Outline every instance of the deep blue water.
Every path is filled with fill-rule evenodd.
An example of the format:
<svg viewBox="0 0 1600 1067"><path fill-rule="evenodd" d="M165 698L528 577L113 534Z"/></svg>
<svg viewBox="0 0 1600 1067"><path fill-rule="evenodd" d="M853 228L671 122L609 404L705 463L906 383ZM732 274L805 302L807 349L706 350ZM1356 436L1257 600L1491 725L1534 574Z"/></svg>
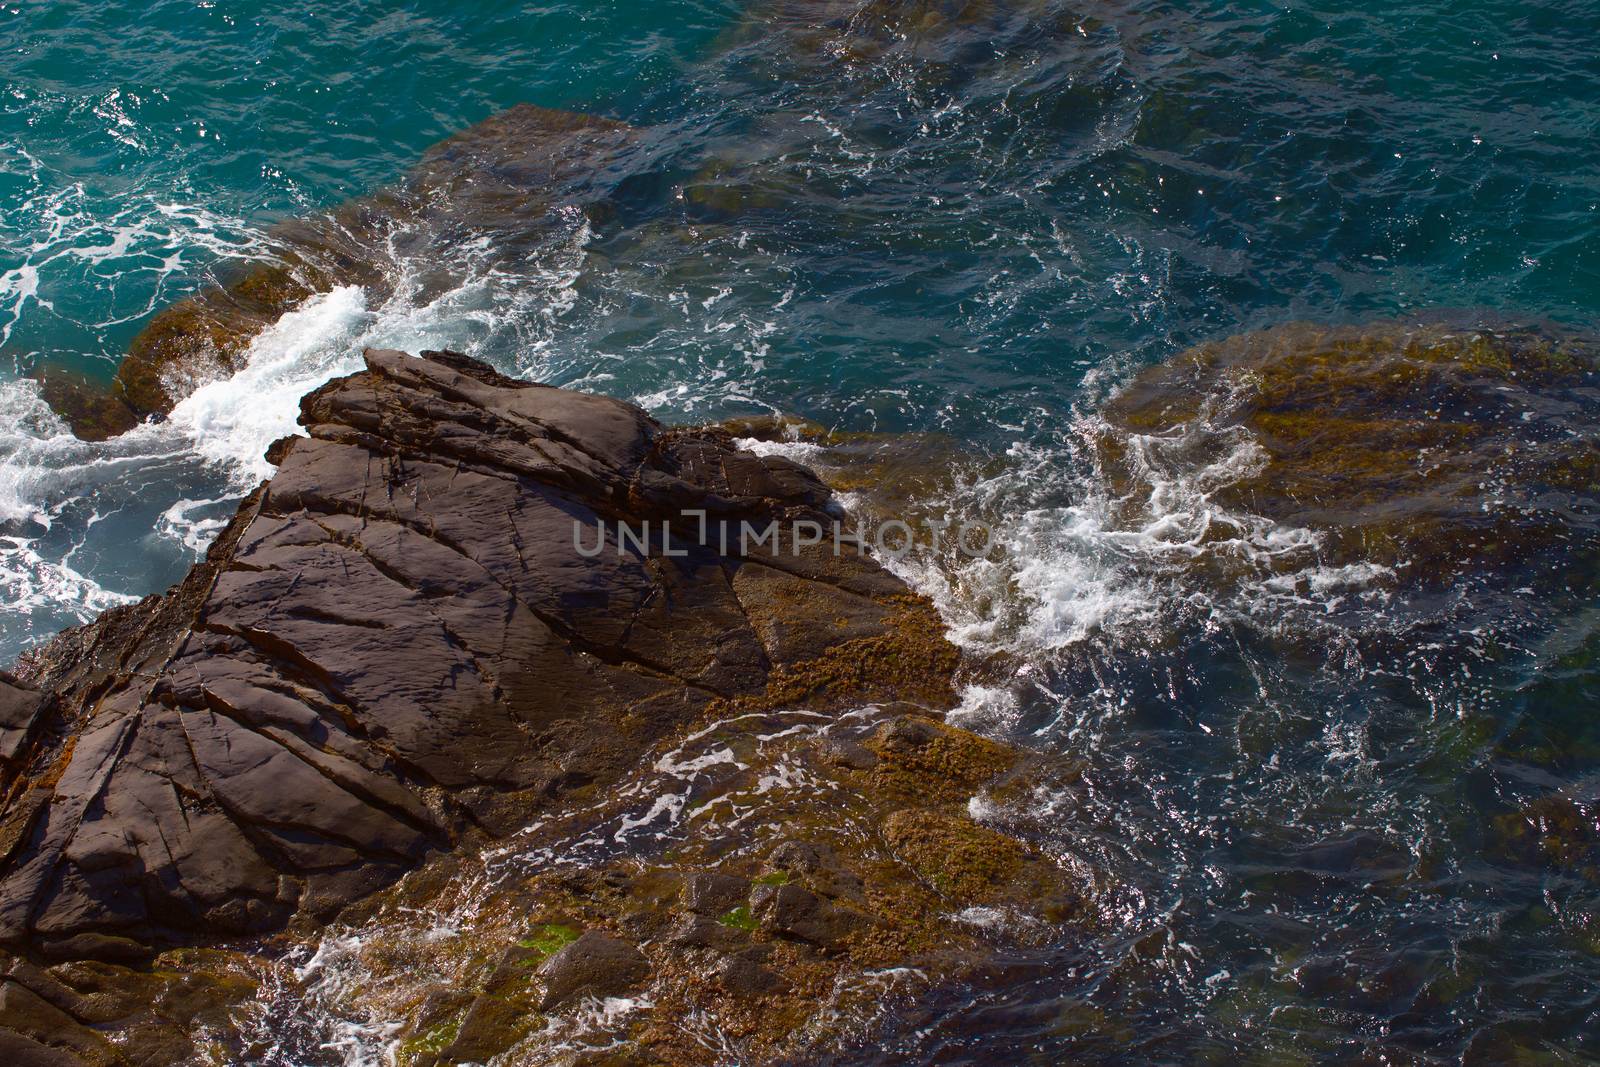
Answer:
<svg viewBox="0 0 1600 1067"><path fill-rule="evenodd" d="M966 721L1085 757L1095 789L1053 845L1110 871L1101 933L1057 945L991 989L950 991L928 1018L907 1007L891 1027L890 1062L1577 1063L1600 1054L1600 888L1590 876L1509 857L1494 843L1494 820L1600 772L1593 595L1540 604L1468 590L1449 608L1373 599L1287 604L1269 589L1201 589L1152 565L1158 551L1098 528L1075 427L1135 371L1202 340L1299 319L1342 323L1445 308L1592 329L1600 307L1600 3L1517 3L1015 2L1000 23L849 64L767 6L684 2L612 6L332 2L287 6L159 2L0 4L0 615L5 657L110 603L160 590L181 575L240 493L266 472L259 451L292 424L295 397L323 377L352 368L360 344L465 348L517 374L631 398L670 422L778 409L848 430L942 431L1005 471L957 492L954 503L999 515L1016 541L1015 564L1000 577L924 575L965 643L1014 653L1030 672L971 693ZM198 395L168 423L98 447L68 440L22 377L42 362L105 377L153 311L258 251L268 226L393 181L433 141L518 101L601 113L649 129L608 216L515 270L467 271L451 292L380 300L351 289L317 302L259 343L249 370Z"/></svg>

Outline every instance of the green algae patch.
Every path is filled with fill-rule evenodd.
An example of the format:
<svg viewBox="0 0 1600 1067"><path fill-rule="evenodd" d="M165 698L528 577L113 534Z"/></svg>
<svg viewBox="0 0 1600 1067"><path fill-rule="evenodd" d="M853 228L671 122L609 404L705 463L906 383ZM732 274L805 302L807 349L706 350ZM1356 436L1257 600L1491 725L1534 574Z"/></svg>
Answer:
<svg viewBox="0 0 1600 1067"><path fill-rule="evenodd" d="M519 947L533 951L541 961L577 939L581 935L581 931L571 925L551 923L537 927L532 933L516 942Z"/></svg>
<svg viewBox="0 0 1600 1067"><path fill-rule="evenodd" d="M457 1039L461 1023L457 1017L440 1024L424 1033L402 1042L395 1052L395 1061L398 1067L418 1067L425 1062L431 1062Z"/></svg>
<svg viewBox="0 0 1600 1067"><path fill-rule="evenodd" d="M740 905L723 914L717 920L721 925L747 932L754 932L758 927L759 923L749 907L745 905Z"/></svg>
<svg viewBox="0 0 1600 1067"><path fill-rule="evenodd" d="M757 877L753 881L753 885L764 886L779 886L788 884L790 880L789 874L784 871L774 871Z"/></svg>

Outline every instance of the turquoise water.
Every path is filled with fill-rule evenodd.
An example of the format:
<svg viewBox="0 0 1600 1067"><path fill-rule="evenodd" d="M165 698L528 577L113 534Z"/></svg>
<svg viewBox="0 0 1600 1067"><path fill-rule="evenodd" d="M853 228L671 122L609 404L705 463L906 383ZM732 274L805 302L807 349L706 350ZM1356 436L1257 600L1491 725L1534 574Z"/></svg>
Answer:
<svg viewBox="0 0 1600 1067"><path fill-rule="evenodd" d="M1440 308L1592 329L1600 292L1600 4L1433 3L1038 3L1053 28L1016 16L848 64L773 8L725 3L606 6L332 2L275 11L215 3L0 4L0 651L7 655L110 604L160 590L183 573L240 494L267 472L259 452L292 424L295 397L325 376L353 369L360 344L461 347L525 376L629 397L670 422L780 409L848 430L940 430L1003 470L956 491L952 503L1001 518L1016 564L992 583L924 573L962 642L1028 668L969 692L965 721L1084 757L1095 790L1051 846L1109 872L1101 933L1051 946L982 989L946 990L929 1008L896 1005L884 1027L887 1062L1392 1062L1579 1062L1596 1054L1600 889L1584 875L1505 855L1493 821L1556 789L1585 790L1600 766L1592 595L1538 604L1468 587L1449 605L1362 593L1290 603L1272 588L1201 588L1156 566L1162 549L1101 528L1078 433L1110 389L1193 342L1298 319L1343 323ZM271 225L393 181L431 142L519 101L597 112L649 129L616 186L615 210L514 269L464 267L449 292L331 293L258 342L245 373L202 390L165 424L95 447L69 440L22 378L41 363L104 377L151 312L258 253Z"/></svg>

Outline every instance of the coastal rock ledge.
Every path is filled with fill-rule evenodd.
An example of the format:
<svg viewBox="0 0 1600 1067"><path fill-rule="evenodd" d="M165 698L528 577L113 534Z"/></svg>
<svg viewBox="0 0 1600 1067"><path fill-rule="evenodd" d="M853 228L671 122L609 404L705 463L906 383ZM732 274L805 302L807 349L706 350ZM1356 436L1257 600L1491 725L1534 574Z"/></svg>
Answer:
<svg viewBox="0 0 1600 1067"><path fill-rule="evenodd" d="M717 710L803 701L817 708L891 698L947 707L955 658L929 605L852 545L717 551L718 523L833 521L829 491L802 466L741 451L718 429L666 429L626 403L508 379L463 355L367 351L365 371L327 384L301 402L306 432L273 445L278 474L245 501L203 561L171 592L114 610L29 654L0 688L4 805L0 821L0 940L8 951L44 963L82 958L136 964L165 949L263 934L302 916L323 920L440 853L515 831L566 796L591 796L636 764L657 740ZM617 548L615 523L671 520L678 535L686 509L709 514L710 544ZM574 523L592 545L597 522L610 529L604 552L588 558L574 549Z"/></svg>

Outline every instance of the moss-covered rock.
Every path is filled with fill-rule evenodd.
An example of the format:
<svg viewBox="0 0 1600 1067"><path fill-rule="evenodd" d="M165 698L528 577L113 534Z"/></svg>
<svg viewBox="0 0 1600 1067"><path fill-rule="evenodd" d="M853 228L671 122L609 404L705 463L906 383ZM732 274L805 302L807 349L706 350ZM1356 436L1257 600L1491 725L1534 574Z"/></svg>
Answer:
<svg viewBox="0 0 1600 1067"><path fill-rule="evenodd" d="M1600 885L1600 783L1589 781L1582 786L1544 796L1516 811L1499 816L1492 822L1494 851L1500 856L1518 863L1576 873Z"/></svg>
<svg viewBox="0 0 1600 1067"><path fill-rule="evenodd" d="M1447 581L1465 568L1523 565L1557 544L1593 538L1600 500L1600 390L1593 342L1541 329L1391 322L1345 328L1294 324L1198 346L1141 375L1106 405L1096 439L1105 473L1126 521L1143 524L1172 502L1175 486L1192 497L1183 506L1212 507L1218 518L1206 535L1213 540L1236 536L1239 516L1258 516L1285 528L1305 528L1318 537L1316 551L1325 563L1379 563L1424 581Z"/></svg>
<svg viewBox="0 0 1600 1067"><path fill-rule="evenodd" d="M963 815L941 811L908 809L892 814L883 825L884 838L892 852L939 893L965 903L987 903L1001 894L1022 870L1025 853L1019 841L979 825Z"/></svg>

